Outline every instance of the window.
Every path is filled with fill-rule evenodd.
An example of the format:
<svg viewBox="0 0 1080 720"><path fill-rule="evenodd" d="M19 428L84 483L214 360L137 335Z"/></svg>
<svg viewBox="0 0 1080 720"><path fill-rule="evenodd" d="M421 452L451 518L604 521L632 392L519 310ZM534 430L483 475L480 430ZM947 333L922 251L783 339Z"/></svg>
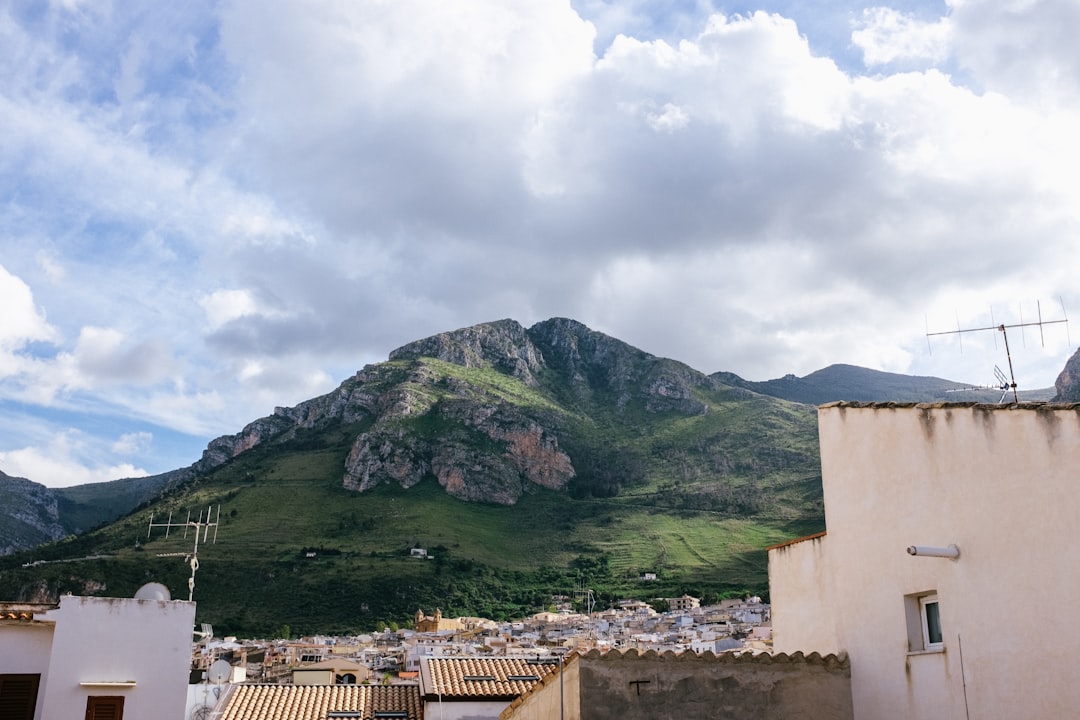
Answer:
<svg viewBox="0 0 1080 720"><path fill-rule="evenodd" d="M944 650L939 601L936 591L928 591L905 596L905 610L907 625L909 652L939 652Z"/></svg>
<svg viewBox="0 0 1080 720"><path fill-rule="evenodd" d="M40 678L40 674L0 674L0 718L14 720L34 720Z"/></svg>
<svg viewBox="0 0 1080 720"><path fill-rule="evenodd" d="M920 615L923 639L923 649L928 650L941 649L943 645L940 618L939 604L936 594L920 597Z"/></svg>
<svg viewBox="0 0 1080 720"><path fill-rule="evenodd" d="M120 696L89 696L87 702L85 720L123 720L124 697Z"/></svg>

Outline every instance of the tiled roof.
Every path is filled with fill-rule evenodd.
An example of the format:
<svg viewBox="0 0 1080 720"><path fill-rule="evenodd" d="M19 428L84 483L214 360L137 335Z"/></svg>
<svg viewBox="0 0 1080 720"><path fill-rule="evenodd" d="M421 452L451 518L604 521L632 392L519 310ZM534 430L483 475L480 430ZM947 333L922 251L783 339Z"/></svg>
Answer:
<svg viewBox="0 0 1080 720"><path fill-rule="evenodd" d="M545 676L557 672L559 664L539 664L533 659L514 657L479 657L473 658L448 657L444 658L426 658L423 667L423 686L426 699L501 699L512 699L527 691Z"/></svg>
<svg viewBox="0 0 1080 720"><path fill-rule="evenodd" d="M326 720L333 717L354 717L360 720L374 720L385 717L399 717L408 720L423 720L423 713L419 690L416 685L382 686L352 685L303 686L285 685L240 685L234 687L228 698L221 720ZM343 714L351 711L359 714Z"/></svg>
<svg viewBox="0 0 1080 720"><path fill-rule="evenodd" d="M34 622L34 618L36 614L42 614L46 612L57 608L59 604L53 603L30 603L0 602L0 622L13 623L29 623Z"/></svg>

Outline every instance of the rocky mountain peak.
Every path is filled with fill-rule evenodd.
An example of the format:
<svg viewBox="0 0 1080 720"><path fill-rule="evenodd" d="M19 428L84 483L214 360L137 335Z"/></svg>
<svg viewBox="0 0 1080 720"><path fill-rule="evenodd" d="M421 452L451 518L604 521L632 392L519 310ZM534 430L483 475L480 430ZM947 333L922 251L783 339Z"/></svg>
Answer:
<svg viewBox="0 0 1080 720"><path fill-rule="evenodd" d="M442 333L412 342L391 352L389 360L432 358L471 368L490 367L520 379L528 385L536 385L536 374L545 367L543 357L533 344L525 328L510 318Z"/></svg>
<svg viewBox="0 0 1080 720"><path fill-rule="evenodd" d="M616 409L624 409L636 401L648 412L676 412L687 415L704 413L707 407L693 396L694 386L713 384L705 375L677 361L657 357L570 319L554 318L536 324L529 329L528 334L543 354L548 366L560 373L584 397L591 397L598 393L614 397Z"/></svg>

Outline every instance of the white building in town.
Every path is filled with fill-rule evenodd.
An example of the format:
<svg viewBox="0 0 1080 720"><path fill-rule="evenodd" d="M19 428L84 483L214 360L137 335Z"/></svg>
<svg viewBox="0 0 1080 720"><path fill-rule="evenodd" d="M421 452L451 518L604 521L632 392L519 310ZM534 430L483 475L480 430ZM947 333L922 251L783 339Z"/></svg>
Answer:
<svg viewBox="0 0 1080 720"><path fill-rule="evenodd" d="M1080 688L1072 662L1080 641L1080 625L1058 611L1080 605L1080 571L1075 564L1080 540L1080 406L1036 404L1004 405L960 404L911 405L836 403L819 407L819 429L827 532L770 548L769 559L774 647L777 652L848 653L855 720L1006 718L1014 720L1075 716L1080 705Z"/></svg>
<svg viewBox="0 0 1080 720"><path fill-rule="evenodd" d="M184 720L195 613L194 602L147 599L63 596L57 604L0 603L0 714L6 720L50 720L54 718L93 718L97 720L123 720L127 718L160 718L164 720Z"/></svg>

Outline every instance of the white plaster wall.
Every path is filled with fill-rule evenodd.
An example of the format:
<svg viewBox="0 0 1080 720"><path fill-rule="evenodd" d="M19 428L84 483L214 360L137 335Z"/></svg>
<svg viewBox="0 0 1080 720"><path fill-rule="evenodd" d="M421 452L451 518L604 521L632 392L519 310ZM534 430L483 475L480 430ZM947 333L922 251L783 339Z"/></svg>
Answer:
<svg viewBox="0 0 1080 720"><path fill-rule="evenodd" d="M49 612L46 618L55 622L47 690L41 718L83 717L88 696L125 696L124 718L160 718L164 720L183 720L186 703L195 604L191 602L63 596L58 609ZM132 688L84 687L81 682L136 681Z"/></svg>
<svg viewBox="0 0 1080 720"><path fill-rule="evenodd" d="M17 673L41 674L43 686L49 663L49 658L53 636L53 628L52 623L0 624L0 674Z"/></svg>
<svg viewBox="0 0 1080 720"><path fill-rule="evenodd" d="M40 674L35 716L41 718L48 677L49 661L53 637L54 626L50 623L41 623L0 625L0 674Z"/></svg>
<svg viewBox="0 0 1080 720"><path fill-rule="evenodd" d="M827 644L822 635L834 634L837 648L850 654L854 708L856 719L1044 718L1074 716L1080 704L1080 683L1075 682L1071 659L1080 643L1080 623L1057 622L1052 634L1041 634L1031 616L1080 603L1080 573L1074 561L1080 549L1080 497L1077 474L1080 463L1080 414L1069 406L1015 407L974 406L852 407L837 405L818 410L827 531L823 558L801 543L769 553L777 647L789 651L803 644ZM929 590L938 592L945 649L942 653L908 654L903 595ZM906 554L909 544L944 546L955 542L961 550L958 561ZM810 624L807 610L788 610L803 597L813 612L828 612L835 620L835 632Z"/></svg>

